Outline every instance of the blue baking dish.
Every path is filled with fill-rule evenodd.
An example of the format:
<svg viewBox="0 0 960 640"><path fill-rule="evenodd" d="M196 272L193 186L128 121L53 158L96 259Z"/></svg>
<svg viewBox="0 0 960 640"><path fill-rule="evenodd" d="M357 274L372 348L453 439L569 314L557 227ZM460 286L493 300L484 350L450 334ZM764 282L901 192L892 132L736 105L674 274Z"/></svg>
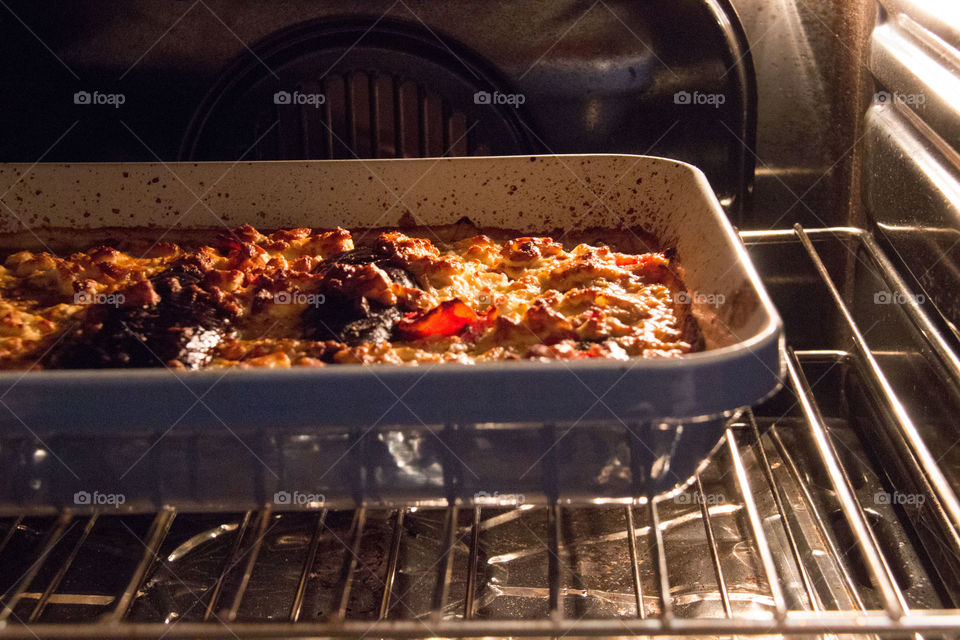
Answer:
<svg viewBox="0 0 960 640"><path fill-rule="evenodd" d="M175 372L166 369L0 372L0 477L0 507L63 505L77 492L123 493L125 509L154 508L159 504L235 507L266 503L297 490L332 501L405 502L522 494L524 498L605 495L614 498L665 492L687 481L720 439L730 414L770 396L780 386L782 325L738 237L700 170L672 159L621 154L471 158L170 164L135 163L0 165L0 191L24 216L0 218L7 245L17 237L36 238L53 246L64 231L128 226L164 230L250 223L259 228L399 226L406 223L451 224L466 216L479 226L515 229L531 234L573 230L642 228L676 251L707 350L672 359L651 359L422 365L345 365L317 368ZM590 479L611 464L622 464L621 486L600 488ZM526 467L550 464L555 471L523 473Z"/></svg>

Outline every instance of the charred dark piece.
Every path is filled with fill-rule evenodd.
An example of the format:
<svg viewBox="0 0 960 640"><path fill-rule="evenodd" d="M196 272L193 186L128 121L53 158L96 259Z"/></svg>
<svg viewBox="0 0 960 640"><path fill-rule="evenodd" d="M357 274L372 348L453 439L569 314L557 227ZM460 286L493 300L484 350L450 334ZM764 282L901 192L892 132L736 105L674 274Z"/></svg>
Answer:
<svg viewBox="0 0 960 640"><path fill-rule="evenodd" d="M387 306L364 297L352 297L338 291L331 291L326 294L325 304L309 307L303 314L302 318L308 338L316 340L335 340L351 346L366 343L390 341L395 323L403 317L402 311L394 306ZM321 273L336 263L354 265L375 264L386 272L395 283L411 288L419 286L412 275L404 269L391 264L388 259L369 248L358 248L338 255L316 266L314 273Z"/></svg>
<svg viewBox="0 0 960 640"><path fill-rule="evenodd" d="M394 282L402 286L412 288L420 288L413 276L407 271L390 263L388 258L378 254L373 248L361 247L338 255L317 265L314 269L314 273L320 273L329 265L334 262L353 265L360 265L374 263L388 274Z"/></svg>
<svg viewBox="0 0 960 640"><path fill-rule="evenodd" d="M350 345L390 341L394 324L403 316L397 307L388 307L364 297L354 298L335 293L326 295L324 304L307 308L303 315L308 337L315 340L333 340Z"/></svg>
<svg viewBox="0 0 960 640"><path fill-rule="evenodd" d="M62 342L48 357L47 367L68 369L128 367L136 368L165 366L175 361L191 369L203 367L211 361L215 349L229 330L229 321L204 289L199 284L202 276L197 270L175 267L153 277L150 281L160 300L154 304L137 306L115 306L99 304L89 309L82 327Z"/></svg>

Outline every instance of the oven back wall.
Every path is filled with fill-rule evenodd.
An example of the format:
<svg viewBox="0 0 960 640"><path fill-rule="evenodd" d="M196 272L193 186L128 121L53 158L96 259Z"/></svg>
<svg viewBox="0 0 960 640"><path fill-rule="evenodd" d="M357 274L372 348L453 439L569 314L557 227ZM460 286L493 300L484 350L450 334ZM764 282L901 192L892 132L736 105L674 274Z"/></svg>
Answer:
<svg viewBox="0 0 960 640"><path fill-rule="evenodd" d="M736 221L753 171L753 77L743 39L722 11L727 0L605 0L529 1L450 3L427 0L317 3L300 0L267 3L242 0L125 4L122 10L92 0L73 2L53 11L24 0L11 0L0 8L0 73L8 88L0 97L0 112L8 130L0 138L0 162L100 161L321 159L325 158L550 153L626 153L668 156L693 163L702 169ZM274 103L276 91L323 97L324 103Z"/></svg>

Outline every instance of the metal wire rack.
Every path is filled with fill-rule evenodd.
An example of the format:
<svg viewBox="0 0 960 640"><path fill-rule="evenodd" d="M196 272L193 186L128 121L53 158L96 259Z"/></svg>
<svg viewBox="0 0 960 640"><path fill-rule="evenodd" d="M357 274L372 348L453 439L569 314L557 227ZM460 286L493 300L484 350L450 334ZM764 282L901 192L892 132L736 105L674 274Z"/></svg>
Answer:
<svg viewBox="0 0 960 640"><path fill-rule="evenodd" d="M107 522L131 516L63 512L34 526L25 515L6 521L0 537L0 561L12 554L17 533L35 526L38 540L17 578L6 583L0 615L0 638L303 637L406 637L702 635L802 634L957 635L960 625L951 563L960 553L960 509L953 486L930 449L924 435L858 323L849 291L841 292L816 245L825 241L855 246L856 258L905 301L901 308L943 374L945 389L960 383L960 367L954 353L869 233L848 228L797 229L741 234L749 246L788 245L801 248L852 344L851 349L785 347L787 412L776 406L746 410L729 428L710 465L694 478L679 511L677 494L613 504L526 506L502 510L460 502L430 512L443 524L429 568L429 605L422 611L397 614L404 597L402 552L411 535L404 523L418 512L416 507L393 509L379 517L388 523L384 559L376 577L377 601L370 616L355 616L351 598L365 567L361 549L374 505L361 505L346 513L321 508L310 514L264 510L241 513L219 568L196 597L197 613L188 618L148 620L132 612L150 577L171 560L168 538L175 520L185 515L168 508L152 516L135 563L116 588L76 595L71 578L93 532ZM898 513L901 523L922 523L923 533L908 532L893 545L864 496L879 487L896 491L893 476L878 468L866 485L849 459L847 445L807 372L840 365L848 369L872 400L878 439L891 439L900 449L913 495L923 496L916 510ZM537 593L542 616L506 615L481 600L483 540L494 524L522 518L538 525L536 538L542 541L546 580ZM591 592L570 578L569 557L578 542L566 524L572 516L618 520L617 535L607 536L628 560L623 602L612 616L584 615L569 604ZM296 578L288 592L274 585L285 614L255 617L243 611L271 530L279 520L308 517L307 542L297 553ZM341 552L332 604L323 616L304 614L334 517L350 523L336 542ZM681 521L696 525L685 534L707 558L713 574L697 576L699 604L713 599L715 607L690 608L676 577L689 548L672 536ZM919 595L900 574L903 552L928 569L931 595ZM97 613L82 624L52 616L54 606L82 603ZM741 589L744 579L732 573L730 556L749 557L751 602L763 606L745 606ZM738 522L744 536L733 549L720 539ZM721 505L709 499L720 482L733 489Z"/></svg>

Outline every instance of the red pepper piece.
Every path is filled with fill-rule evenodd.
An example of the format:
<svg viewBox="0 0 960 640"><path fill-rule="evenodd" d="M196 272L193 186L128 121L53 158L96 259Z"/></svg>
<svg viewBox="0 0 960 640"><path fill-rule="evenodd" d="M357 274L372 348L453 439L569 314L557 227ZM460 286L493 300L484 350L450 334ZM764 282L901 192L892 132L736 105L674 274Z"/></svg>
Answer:
<svg viewBox="0 0 960 640"><path fill-rule="evenodd" d="M649 253L640 255L618 254L614 257L617 265L618 266L641 265L645 267L667 266L669 261L662 251L655 253Z"/></svg>
<svg viewBox="0 0 960 640"><path fill-rule="evenodd" d="M427 312L413 314L399 321L396 326L396 331L402 340L415 340L433 337L443 337L457 335L466 328L478 322L480 318L469 306L457 299L444 302Z"/></svg>

